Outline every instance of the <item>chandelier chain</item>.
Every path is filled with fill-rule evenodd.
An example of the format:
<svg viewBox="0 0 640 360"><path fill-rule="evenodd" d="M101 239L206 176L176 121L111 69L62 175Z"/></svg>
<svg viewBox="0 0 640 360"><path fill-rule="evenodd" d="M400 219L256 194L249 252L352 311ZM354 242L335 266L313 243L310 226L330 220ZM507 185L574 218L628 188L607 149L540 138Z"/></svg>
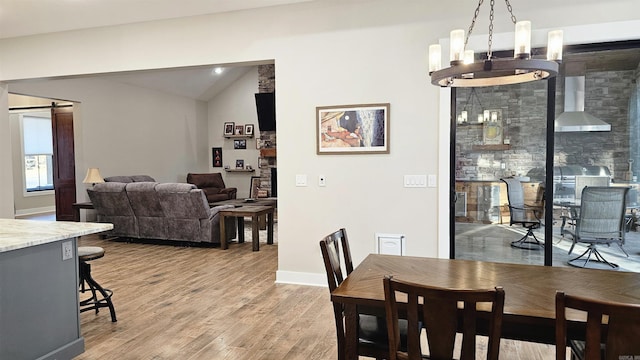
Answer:
<svg viewBox="0 0 640 360"><path fill-rule="evenodd" d="M509 1L510 0L505 0L505 2L507 6L507 8L511 16L511 20L513 24L516 24L517 21L515 15L513 13L512 7Z"/></svg>
<svg viewBox="0 0 640 360"><path fill-rule="evenodd" d="M490 60L492 59L492 40L493 30L494 10L495 0L491 0L490 3L490 8L489 25L488 44L487 55L487 59Z"/></svg>
<svg viewBox="0 0 640 360"><path fill-rule="evenodd" d="M466 48L469 39L471 35L477 19L479 14L480 8L483 3L484 0L479 0L478 6L476 8L468 31L465 40L464 44L464 48Z"/></svg>

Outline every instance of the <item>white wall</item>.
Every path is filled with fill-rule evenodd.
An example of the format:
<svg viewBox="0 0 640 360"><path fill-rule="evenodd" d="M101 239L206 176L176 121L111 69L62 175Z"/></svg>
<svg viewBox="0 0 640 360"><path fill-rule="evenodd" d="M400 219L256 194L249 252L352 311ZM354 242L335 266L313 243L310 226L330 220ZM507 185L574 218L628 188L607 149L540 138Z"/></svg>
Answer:
<svg viewBox="0 0 640 360"><path fill-rule="evenodd" d="M374 250L374 232L401 233L407 235L407 250L410 255L438 256L438 221L446 217L446 183L439 178L440 188L410 189L402 188L402 175L407 174L435 174L444 167L439 162L439 90L430 85L426 70L426 46L446 36L451 27L468 27L470 11L459 12L463 1L429 2L421 0L380 0L376 1L323 1L255 10L3 40L0 44L0 80L19 79L165 67L267 60L275 60L276 69L279 208L279 260L278 281L325 282L318 242L323 235L343 226L348 229L355 263ZM391 153L387 155L315 155L315 106L358 103L390 102ZM572 25L637 19L637 0L620 0L603 3L595 0L569 0L562 2L541 0L534 2L521 2L514 10L517 14L526 12L536 26L550 28ZM103 138L102 132L112 134L107 121L113 115L103 115L95 119L83 118L84 147L88 159L99 159L110 166L117 160L109 149L113 142ZM210 148L204 145L182 150L166 164L189 163L196 158L209 157ZM145 153L125 158L132 169L142 160L155 157L151 137L137 150ZM178 147L184 146L185 129L171 129L153 129L162 139L179 138ZM308 174L309 187L294 187L295 174ZM511 31L508 18L496 22L496 31ZM319 173L327 177L327 187L316 186ZM166 174L180 174L184 170L168 167ZM126 123L139 130L149 124ZM0 167L7 168L7 159L0 155ZM109 107L102 107L102 114L114 114ZM0 182L0 197L5 198L4 184ZM187 157L191 150L204 152Z"/></svg>
<svg viewBox="0 0 640 360"><path fill-rule="evenodd" d="M259 136L256 107L254 94L258 92L258 72L257 67L251 67L249 71L208 103L209 135L209 151L208 172L222 172L226 187L234 187L238 189L237 198L249 198L250 180L251 176L259 176L258 161L259 152L256 148L256 138L246 139L247 150L234 150L234 139L224 139L223 134L223 127L225 122L233 122L237 125L254 124L254 134ZM251 165L256 171L252 173L225 172L222 168L216 168L212 167L211 147L223 147L223 165L229 165L233 170L237 159L245 160L245 165Z"/></svg>
<svg viewBox="0 0 640 360"><path fill-rule="evenodd" d="M39 81L11 84L10 91L45 97L54 97L81 102L74 109L74 121L76 164L76 181L79 201L87 198L85 186L82 182L88 167L99 167L102 176L147 174L162 182L185 181L187 172L207 171L207 130L206 103L159 92L109 81L86 78L64 80Z"/></svg>

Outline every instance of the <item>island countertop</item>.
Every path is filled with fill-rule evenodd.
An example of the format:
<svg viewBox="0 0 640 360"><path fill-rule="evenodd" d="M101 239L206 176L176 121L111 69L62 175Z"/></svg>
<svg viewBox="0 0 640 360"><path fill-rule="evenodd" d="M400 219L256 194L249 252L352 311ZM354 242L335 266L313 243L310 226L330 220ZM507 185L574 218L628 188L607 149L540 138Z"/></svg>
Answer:
<svg viewBox="0 0 640 360"><path fill-rule="evenodd" d="M66 239L79 236L102 232L113 229L113 225L108 223L60 222L56 221L23 220L13 219L0 219L0 252L5 252Z"/></svg>

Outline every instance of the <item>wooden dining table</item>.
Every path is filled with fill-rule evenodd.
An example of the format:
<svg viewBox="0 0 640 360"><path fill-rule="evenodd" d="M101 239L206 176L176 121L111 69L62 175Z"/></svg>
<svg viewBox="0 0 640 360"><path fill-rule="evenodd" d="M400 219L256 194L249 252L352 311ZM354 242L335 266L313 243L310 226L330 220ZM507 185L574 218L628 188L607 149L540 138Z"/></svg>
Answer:
<svg viewBox="0 0 640 360"><path fill-rule="evenodd" d="M394 278L432 286L459 289L487 289L502 286L505 292L502 338L551 344L555 344L555 295L558 290L571 294L609 301L640 304L640 274L630 272L489 262L455 259L445 259L369 254L331 294L331 301L344 304L345 320L345 359L357 359L358 329L358 313L365 312L384 316L384 300L383 277L391 274ZM575 339L584 338L585 315L574 311L567 313L568 325L568 336Z"/></svg>

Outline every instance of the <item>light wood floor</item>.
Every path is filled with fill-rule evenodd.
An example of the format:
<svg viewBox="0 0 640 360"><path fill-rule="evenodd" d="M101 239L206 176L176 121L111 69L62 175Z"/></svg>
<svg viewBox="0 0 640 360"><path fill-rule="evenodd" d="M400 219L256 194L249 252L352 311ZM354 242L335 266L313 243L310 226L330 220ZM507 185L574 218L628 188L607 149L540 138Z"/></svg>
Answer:
<svg viewBox="0 0 640 360"><path fill-rule="evenodd" d="M112 289L118 322L112 324L107 309L102 309L98 315L93 312L81 313L81 327L87 351L76 359L132 359L251 359L336 359L335 326L327 288L278 284L274 284L277 265L277 245L270 246L263 242L259 252L251 252L251 242L231 245L229 250L223 252L218 248L179 247L167 245L139 244L104 240L95 235L80 238L80 245L94 245L103 247L106 251L105 257L92 261L92 274L102 285ZM555 349L550 346L503 340L501 344L501 359L554 359ZM308 261L320 261L320 251L317 258Z"/></svg>

